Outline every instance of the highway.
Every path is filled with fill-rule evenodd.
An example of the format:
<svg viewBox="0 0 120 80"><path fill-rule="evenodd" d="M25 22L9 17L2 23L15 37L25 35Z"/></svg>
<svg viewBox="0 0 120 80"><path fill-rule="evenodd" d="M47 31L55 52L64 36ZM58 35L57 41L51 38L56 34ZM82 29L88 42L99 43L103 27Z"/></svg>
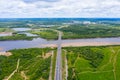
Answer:
<svg viewBox="0 0 120 80"><path fill-rule="evenodd" d="M61 40L62 34L63 33L59 32L58 40L57 53L56 63L55 76L55 80L62 80L62 68L61 55Z"/></svg>

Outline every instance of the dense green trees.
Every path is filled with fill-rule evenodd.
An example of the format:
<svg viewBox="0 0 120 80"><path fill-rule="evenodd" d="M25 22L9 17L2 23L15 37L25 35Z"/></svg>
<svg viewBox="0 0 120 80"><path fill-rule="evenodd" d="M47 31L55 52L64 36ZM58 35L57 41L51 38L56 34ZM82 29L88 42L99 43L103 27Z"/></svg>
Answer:
<svg viewBox="0 0 120 80"><path fill-rule="evenodd" d="M29 79L30 80L36 80L41 78L42 79L47 80L49 76L50 65L51 61L51 56L47 58L43 58L43 55L50 51L52 49L48 48L42 48L44 49L36 48L31 48L29 49L20 49L10 50L11 53L12 51L12 55L8 57L2 56L0 56L0 80L4 79L5 77L10 75L16 68L17 60L20 59L20 64L18 70L19 71L15 73L11 78L11 80L14 80L16 78L19 80L20 78L20 80L24 77L20 76L21 75L21 72L24 71L24 73ZM19 76L15 76L18 75L19 75Z"/></svg>
<svg viewBox="0 0 120 80"><path fill-rule="evenodd" d="M26 34L15 34L12 36L4 36L0 37L0 41L13 40L31 40L36 37L26 36Z"/></svg>
<svg viewBox="0 0 120 80"><path fill-rule="evenodd" d="M70 52L75 53L73 54L67 54L67 58L73 58L69 60L72 60L70 61L73 65L77 57L82 57L90 61L90 64L95 68L97 68L101 62L104 56L102 50L98 49L96 51L94 47L93 49L90 47L74 47L70 48L67 48L67 51Z"/></svg>
<svg viewBox="0 0 120 80"><path fill-rule="evenodd" d="M97 24L91 25L93 24L89 25L79 25L81 24L77 25L78 24L74 25L71 25L67 27L60 28L60 29L58 30L63 31L63 35L64 33L63 38L66 39L74 38L72 39L77 38L90 38L105 37L115 37L120 36L120 29L116 27L116 29L113 25L112 27L107 25Z"/></svg>
<svg viewBox="0 0 120 80"><path fill-rule="evenodd" d="M50 40L53 39L58 39L58 33L55 31L48 29L46 30L34 31L30 32L33 34L36 34L43 38Z"/></svg>

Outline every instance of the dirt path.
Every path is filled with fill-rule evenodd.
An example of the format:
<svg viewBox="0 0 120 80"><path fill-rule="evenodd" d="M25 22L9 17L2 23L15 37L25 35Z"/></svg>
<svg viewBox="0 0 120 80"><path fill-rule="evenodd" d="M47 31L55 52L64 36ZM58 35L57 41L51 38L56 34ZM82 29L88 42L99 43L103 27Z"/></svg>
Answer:
<svg viewBox="0 0 120 80"><path fill-rule="evenodd" d="M111 47L110 46L110 50L114 53L116 53L114 49Z"/></svg>
<svg viewBox="0 0 120 80"><path fill-rule="evenodd" d="M66 77L65 75L66 78L65 79L67 80L68 74L68 67L67 56L67 52L68 51L64 50L65 52L65 69Z"/></svg>
<svg viewBox="0 0 120 80"><path fill-rule="evenodd" d="M66 67L65 65L66 69L66 80L67 80L68 74L68 66L67 57L65 53L65 63Z"/></svg>
<svg viewBox="0 0 120 80"><path fill-rule="evenodd" d="M29 79L28 78L25 74L25 72L23 71L21 71L21 75L24 79L25 80Z"/></svg>
<svg viewBox="0 0 120 80"><path fill-rule="evenodd" d="M120 50L119 49L115 55L114 59L113 60L113 70L114 76L114 80L116 80L116 66L117 56Z"/></svg>
<svg viewBox="0 0 120 80"><path fill-rule="evenodd" d="M107 71L94 71L96 72L90 71L85 71L78 73L80 74L91 73L103 73L108 72L112 72L114 70L111 70Z"/></svg>
<svg viewBox="0 0 120 80"><path fill-rule="evenodd" d="M53 55L53 51L49 51L51 52L45 53L45 55L41 56L45 59Z"/></svg>
<svg viewBox="0 0 120 80"><path fill-rule="evenodd" d="M53 61L53 57L54 51L52 51L51 54L52 55L51 58L50 70L49 76L49 80L52 80L52 69Z"/></svg>
<svg viewBox="0 0 120 80"><path fill-rule="evenodd" d="M18 59L16 69L9 75L7 79L3 79L5 80L8 80L18 71L20 59Z"/></svg>
<svg viewBox="0 0 120 80"><path fill-rule="evenodd" d="M115 54L115 51L111 46L110 49L112 53L110 56L109 62L102 66L101 69L102 70L112 62L113 55Z"/></svg>

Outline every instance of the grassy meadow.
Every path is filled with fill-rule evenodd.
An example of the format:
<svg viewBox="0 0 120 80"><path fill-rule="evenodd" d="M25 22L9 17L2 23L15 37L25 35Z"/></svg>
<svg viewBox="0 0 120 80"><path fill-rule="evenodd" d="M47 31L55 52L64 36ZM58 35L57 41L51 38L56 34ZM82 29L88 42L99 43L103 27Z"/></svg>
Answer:
<svg viewBox="0 0 120 80"><path fill-rule="evenodd" d="M32 34L36 34L42 38L49 40L58 39L58 33L57 32L50 29L39 29L41 30L37 29L39 30L32 30L31 32Z"/></svg>
<svg viewBox="0 0 120 80"><path fill-rule="evenodd" d="M120 78L120 65L119 60L120 62L120 46L105 46L101 47L72 47L64 48L67 52L68 68L68 80L119 80Z"/></svg>

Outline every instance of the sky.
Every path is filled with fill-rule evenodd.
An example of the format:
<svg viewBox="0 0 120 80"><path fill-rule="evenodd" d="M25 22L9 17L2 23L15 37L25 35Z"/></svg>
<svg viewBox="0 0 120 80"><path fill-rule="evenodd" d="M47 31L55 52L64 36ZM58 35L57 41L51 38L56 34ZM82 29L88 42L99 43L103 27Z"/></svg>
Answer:
<svg viewBox="0 0 120 80"><path fill-rule="evenodd" d="M0 18L60 18L58 17L62 18L65 17L65 18L69 17L74 18L120 18L120 0L0 0Z"/></svg>

